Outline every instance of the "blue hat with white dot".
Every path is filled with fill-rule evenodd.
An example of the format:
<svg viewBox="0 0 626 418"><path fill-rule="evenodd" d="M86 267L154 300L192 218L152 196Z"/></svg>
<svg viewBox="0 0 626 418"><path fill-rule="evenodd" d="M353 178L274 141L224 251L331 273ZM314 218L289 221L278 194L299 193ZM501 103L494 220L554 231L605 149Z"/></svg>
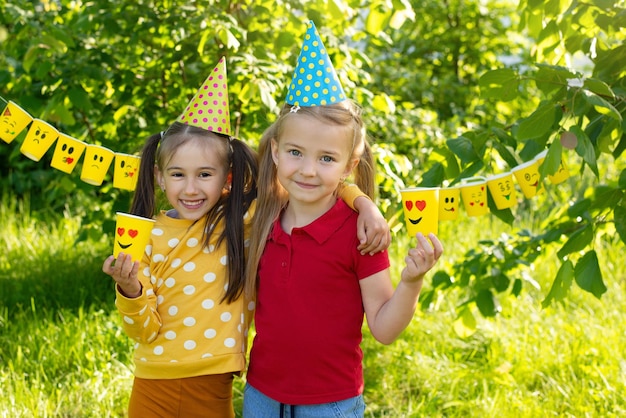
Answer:
<svg viewBox="0 0 626 418"><path fill-rule="evenodd" d="M346 99L344 91L313 22L309 20L304 41L287 95L286 102L294 106L310 107L338 103Z"/></svg>

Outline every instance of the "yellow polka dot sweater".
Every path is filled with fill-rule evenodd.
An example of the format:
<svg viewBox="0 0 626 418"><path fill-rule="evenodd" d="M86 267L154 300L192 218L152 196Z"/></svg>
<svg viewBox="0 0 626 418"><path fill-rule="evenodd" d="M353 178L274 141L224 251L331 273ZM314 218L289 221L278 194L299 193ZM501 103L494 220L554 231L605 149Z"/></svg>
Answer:
<svg viewBox="0 0 626 418"><path fill-rule="evenodd" d="M225 290L228 259L226 253L225 243L215 246L218 233L214 233L210 247L203 248L202 239L203 221L195 222L172 218L161 212L157 217L148 246L141 262L138 277L142 284L142 294L136 298L128 298L116 291L116 305L122 316L124 328L129 337L135 340L135 375L140 378L155 379L181 378L212 374L243 371L245 365L248 327L254 310L254 302L242 297L230 304L220 302ZM245 216L246 238L249 237L252 210Z"/></svg>

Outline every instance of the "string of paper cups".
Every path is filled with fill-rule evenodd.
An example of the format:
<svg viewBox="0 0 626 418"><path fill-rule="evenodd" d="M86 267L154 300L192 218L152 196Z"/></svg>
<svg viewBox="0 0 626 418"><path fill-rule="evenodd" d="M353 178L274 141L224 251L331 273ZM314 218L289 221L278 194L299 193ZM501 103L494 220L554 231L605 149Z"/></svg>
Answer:
<svg viewBox="0 0 626 418"><path fill-rule="evenodd" d="M517 204L517 195L514 183L515 178L525 198L533 198L539 190L540 176L539 169L548 151L543 151L533 159L517 166L507 172L491 176L479 176L464 179L455 187L409 188L401 190L403 211L409 235L414 235L418 232L437 234L439 221L457 220L462 200L467 215L473 217L488 214L487 189L498 209L511 208ZM136 186L140 157L115 151L99 145L88 144L61 132L45 121L33 117L13 101L8 101L0 116L0 139L9 144L22 132L28 128L20 149L21 154L35 161L40 161L44 154L56 143L51 162L51 167L68 174L72 173L80 158L84 155L80 179L86 183L98 186L102 184L111 165L114 161L113 187L133 191ZM302 50L304 56L299 60L295 72L296 76L289 87L287 102L293 103L292 112L297 112L301 106L323 105L344 100L346 96L333 68L327 64L328 56L316 56L318 49ZM222 58L177 120L227 135L230 133L228 105L223 105L223 100L227 100L225 59ZM562 162L556 174L546 176L552 184L559 184L569 177L568 167ZM325 91L320 91L316 85L320 76L324 78ZM315 29L311 22L309 29L315 35Z"/></svg>
<svg viewBox="0 0 626 418"><path fill-rule="evenodd" d="M20 150L23 155L38 163L56 142L50 166L69 175L73 172L81 157L83 158L80 180L92 185L101 186L111 166L114 165L113 187L132 191L135 190L140 162L139 156L114 151L106 147L94 144L89 144L61 132L46 121L33 117L15 102L9 100L0 115L0 138L9 145L27 128ZM223 104L224 100L228 100L226 88L226 59L222 58L180 116L176 121L201 127L213 131L229 135L230 130L228 105ZM213 102L219 100L218 104Z"/></svg>

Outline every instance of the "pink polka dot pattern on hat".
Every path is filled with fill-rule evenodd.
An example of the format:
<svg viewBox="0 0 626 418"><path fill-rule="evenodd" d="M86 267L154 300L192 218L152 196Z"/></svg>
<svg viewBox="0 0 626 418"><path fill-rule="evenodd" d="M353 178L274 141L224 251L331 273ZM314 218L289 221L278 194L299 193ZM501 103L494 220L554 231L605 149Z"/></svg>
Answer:
<svg viewBox="0 0 626 418"><path fill-rule="evenodd" d="M202 128L213 132L230 135L230 118L227 81L225 59L221 58L211 74L205 81L194 97L189 103L185 110L176 121L186 124Z"/></svg>
<svg viewBox="0 0 626 418"><path fill-rule="evenodd" d="M344 101L346 97L337 75L313 22L309 21L304 41L287 95L286 102L296 106L310 106L327 105Z"/></svg>

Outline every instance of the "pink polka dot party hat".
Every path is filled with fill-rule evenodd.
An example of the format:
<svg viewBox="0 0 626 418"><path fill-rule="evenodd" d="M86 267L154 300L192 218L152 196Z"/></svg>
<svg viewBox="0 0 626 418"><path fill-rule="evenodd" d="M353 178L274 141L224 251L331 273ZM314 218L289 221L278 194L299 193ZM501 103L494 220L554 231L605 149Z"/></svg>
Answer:
<svg viewBox="0 0 626 418"><path fill-rule="evenodd" d="M285 101L295 107L300 106L310 107L338 103L346 99L344 91L313 21L308 21L307 29L292 81Z"/></svg>
<svg viewBox="0 0 626 418"><path fill-rule="evenodd" d="M182 123L201 128L217 133L226 135L230 135L230 119L226 67L225 58L222 57L188 105L183 113L178 117L177 121Z"/></svg>

